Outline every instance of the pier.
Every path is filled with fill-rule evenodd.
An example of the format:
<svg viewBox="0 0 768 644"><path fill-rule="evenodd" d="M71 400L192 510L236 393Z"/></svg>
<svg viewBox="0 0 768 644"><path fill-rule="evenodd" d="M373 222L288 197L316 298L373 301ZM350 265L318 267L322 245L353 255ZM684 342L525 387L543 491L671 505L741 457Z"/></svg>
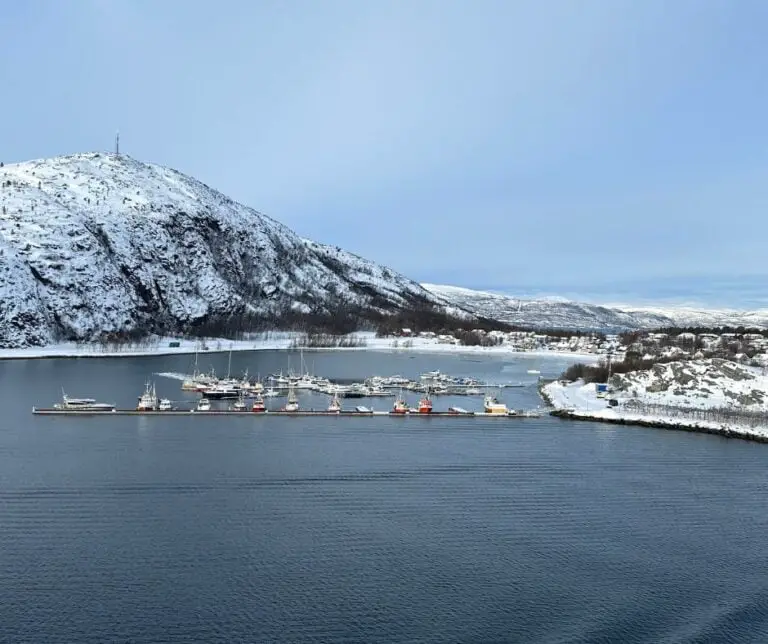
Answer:
<svg viewBox="0 0 768 644"><path fill-rule="evenodd" d="M465 418L470 417L512 419L533 418L541 416L537 411L516 411L505 413L433 411L429 413L410 412L406 413L397 413L389 411L337 411L309 410L287 411L278 410L257 412L245 410L211 410L201 411L193 409L186 410L154 410L116 409L109 411L80 410L32 407L33 415L59 416L100 417L127 416L160 416L167 417L190 416L204 416L273 417L277 416L284 417L383 417L406 418L414 417L423 418L437 417L442 418Z"/></svg>

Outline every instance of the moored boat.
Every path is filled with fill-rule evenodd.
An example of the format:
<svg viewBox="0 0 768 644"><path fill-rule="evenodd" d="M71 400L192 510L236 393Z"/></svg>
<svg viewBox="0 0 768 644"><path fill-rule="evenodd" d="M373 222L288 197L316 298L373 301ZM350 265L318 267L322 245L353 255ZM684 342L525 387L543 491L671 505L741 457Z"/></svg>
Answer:
<svg viewBox="0 0 768 644"><path fill-rule="evenodd" d="M409 413L409 408L405 400L403 399L401 393L395 401L393 406L392 413L397 414L405 414Z"/></svg>
<svg viewBox="0 0 768 644"><path fill-rule="evenodd" d="M211 401L204 397L198 401L198 403L196 407L197 411L211 411Z"/></svg>
<svg viewBox="0 0 768 644"><path fill-rule="evenodd" d="M58 410L75 411L102 412L110 412L115 411L116 406L114 404L100 403L91 398L74 398L68 397L62 390L62 402L54 405L54 409Z"/></svg>
<svg viewBox="0 0 768 644"><path fill-rule="evenodd" d="M429 390L424 396L420 399L418 407L418 413L423 414L427 414L432 412L432 401L429 394Z"/></svg>
<svg viewBox="0 0 768 644"><path fill-rule="evenodd" d="M297 397L295 391L292 386L289 386L287 401L282 411L290 412L294 412L299 410L298 398Z"/></svg>
<svg viewBox="0 0 768 644"><path fill-rule="evenodd" d="M265 412L266 410L266 406L263 397L259 395L257 395L253 402L251 410L258 413Z"/></svg>
<svg viewBox="0 0 768 644"><path fill-rule="evenodd" d="M491 414L508 415L509 411L506 405L502 403L494 396L490 394L487 394L484 399L484 410L486 414Z"/></svg>
<svg viewBox="0 0 768 644"><path fill-rule="evenodd" d="M159 404L154 383L150 384L148 381L145 385L145 392L138 398L137 411L156 411Z"/></svg>
<svg viewBox="0 0 768 644"><path fill-rule="evenodd" d="M164 398L159 401L159 403L158 407L159 411L172 411L173 409L172 401Z"/></svg>
<svg viewBox="0 0 768 644"><path fill-rule="evenodd" d="M335 393L328 407L327 411L332 412L341 412L342 406L338 394Z"/></svg>

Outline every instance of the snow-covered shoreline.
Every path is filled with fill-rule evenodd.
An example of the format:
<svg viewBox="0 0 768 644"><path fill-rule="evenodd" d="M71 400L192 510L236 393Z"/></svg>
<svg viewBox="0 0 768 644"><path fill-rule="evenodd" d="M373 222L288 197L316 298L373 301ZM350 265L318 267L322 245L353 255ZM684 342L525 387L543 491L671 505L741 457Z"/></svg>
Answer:
<svg viewBox="0 0 768 644"><path fill-rule="evenodd" d="M544 385L540 390L543 399L554 408L553 415L566 419L590 421L707 433L761 442L768 442L768 424L751 424L735 422L722 422L691 417L692 412L681 411L671 407L665 412L661 406L659 413L644 413L627 406L619 398L617 406L609 406L608 399L615 397L609 393L606 398L599 397L595 384L584 384L581 380L571 383L556 381Z"/></svg>
<svg viewBox="0 0 768 644"><path fill-rule="evenodd" d="M85 344L65 343L15 349L0 349L0 360L18 359L75 358L112 358L194 354L198 352L211 353L274 350L298 350L295 344L302 334L276 332L257 338L246 340L208 339L204 341L207 349L202 349L202 340L188 340L173 338L158 338L150 346L128 345L120 347L112 347L99 344ZM554 351L516 351L507 346L484 347L443 344L428 338L408 338L407 343L401 338L378 338L372 333L360 333L355 336L362 346L340 347L304 347L304 351L370 351L407 353L458 354L497 356L514 356L522 358L555 358L593 362L599 361L599 355ZM180 346L169 346L177 341Z"/></svg>

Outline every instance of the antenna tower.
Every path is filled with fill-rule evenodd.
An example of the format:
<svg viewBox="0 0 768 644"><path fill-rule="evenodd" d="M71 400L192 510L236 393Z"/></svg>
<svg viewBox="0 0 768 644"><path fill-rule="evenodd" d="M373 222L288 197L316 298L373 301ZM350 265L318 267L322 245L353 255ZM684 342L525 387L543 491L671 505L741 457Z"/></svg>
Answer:
<svg viewBox="0 0 768 644"><path fill-rule="evenodd" d="M119 131L116 132L115 143L115 154L119 156L119 137L120 139Z"/></svg>

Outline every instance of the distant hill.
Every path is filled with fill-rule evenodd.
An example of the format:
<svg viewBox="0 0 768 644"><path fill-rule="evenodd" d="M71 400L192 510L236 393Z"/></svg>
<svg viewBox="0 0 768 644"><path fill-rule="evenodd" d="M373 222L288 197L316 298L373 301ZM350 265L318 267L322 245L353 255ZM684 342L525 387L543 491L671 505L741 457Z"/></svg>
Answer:
<svg viewBox="0 0 768 644"><path fill-rule="evenodd" d="M665 327L704 326L708 327L737 326L768 328L768 310L749 311L696 309L685 307L643 307L621 308L574 302L562 299L523 299L506 295L451 286L424 283L423 288L457 306L468 310L477 315L499 320L509 324L544 329L564 329L611 332Z"/></svg>

